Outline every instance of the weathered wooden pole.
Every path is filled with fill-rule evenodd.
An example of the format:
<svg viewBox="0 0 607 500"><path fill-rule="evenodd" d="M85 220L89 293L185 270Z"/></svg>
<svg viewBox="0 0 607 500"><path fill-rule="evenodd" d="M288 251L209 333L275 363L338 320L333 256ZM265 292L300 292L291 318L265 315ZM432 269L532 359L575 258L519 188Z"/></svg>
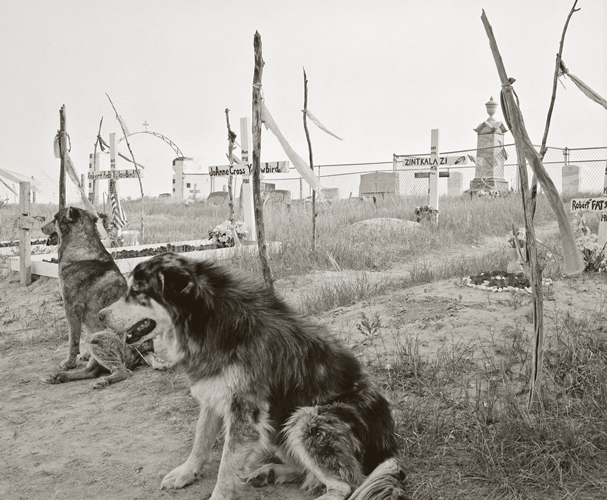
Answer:
<svg viewBox="0 0 607 500"><path fill-rule="evenodd" d="M59 208L60 210L66 206L66 168L68 150L67 152L67 138L66 115L65 105L62 105L60 112L60 120L59 139L60 164L59 187Z"/></svg>
<svg viewBox="0 0 607 500"><path fill-rule="evenodd" d="M565 37L570 19L574 13L581 9L576 9L577 0L575 0L566 20L562 33L559 45L559 50L556 57L551 98L549 107L543 136L539 154L542 160L547 150L547 139L549 130L556 97L556 93L558 85L558 78L561 71L562 54L564 46Z"/></svg>
<svg viewBox="0 0 607 500"><path fill-rule="evenodd" d="M260 167L262 119L262 105L261 86L264 62L262 56L262 43L260 34L256 31L254 38L255 65L253 82L252 103L252 134L253 138L252 151L252 173L254 212L257 231L258 246L263 275L267 286L272 292L274 289L274 283L272 273L269 265L267 251L267 246L265 238L265 227L263 217L263 201L261 196L260 181Z"/></svg>
<svg viewBox="0 0 607 500"><path fill-rule="evenodd" d="M512 85L513 79L508 78L491 26L483 9L481 18L489 40L490 46L502 86L501 97L504 115L515 139L517 151L526 230L526 254L533 297L534 335L533 355L529 399L529 407L533 409L539 406L543 363L543 308L542 283L542 270L538 263L532 208L532 198L527 196L528 182L525 163L528 161L535 175L544 189L558 222L565 259L565 274L576 275L582 272L584 265L574 240L572 230L565 213L558 192L543 166L541 159L529 139Z"/></svg>
<svg viewBox="0 0 607 500"><path fill-rule="evenodd" d="M233 155L234 143L237 137L236 133L231 130L229 118L229 111L230 111L227 107L225 110L228 133L228 157L230 166L232 166L234 162ZM228 175L229 206L229 219L232 224L234 223L234 204L233 181L233 175Z"/></svg>
<svg viewBox="0 0 607 500"><path fill-rule="evenodd" d="M308 145L310 169L314 170L313 156L311 142L309 132L307 125L307 108L308 92L307 85L308 81L304 67L303 71L304 81L304 98L303 121L305 133ZM315 206L316 200L316 191L312 189L312 251L315 252L316 248L317 231L316 230L316 219L317 215Z"/></svg>

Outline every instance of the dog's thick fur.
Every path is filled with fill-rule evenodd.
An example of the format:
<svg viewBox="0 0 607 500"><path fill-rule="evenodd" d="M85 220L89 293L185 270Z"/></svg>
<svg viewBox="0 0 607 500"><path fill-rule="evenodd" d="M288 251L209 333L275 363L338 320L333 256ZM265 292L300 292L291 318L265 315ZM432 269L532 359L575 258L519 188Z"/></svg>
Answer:
<svg viewBox="0 0 607 500"><path fill-rule="evenodd" d="M381 500L405 498L399 483L403 477L389 404L372 382L352 353L333 338L325 328L299 315L284 302L260 284L208 261L197 261L173 254L162 254L139 264L132 273L126 296L99 313L107 327L127 331L127 343L162 335L176 363L185 370L194 396L201 406L193 448L188 460L163 478L161 488L180 488L194 481L210 458L212 446L223 425L225 429L225 442L216 485L211 500L233 499L243 480L249 479L254 485L301 481L310 489L324 485L326 492L321 499ZM283 464L269 464L253 469L258 459L269 451L278 456ZM151 323L153 330L143 335L138 329Z"/></svg>
<svg viewBox="0 0 607 500"><path fill-rule="evenodd" d="M61 370L69 370L76 367L79 352L82 326L92 335L86 339L90 358L85 368L74 371L59 371L43 379L48 383L59 383L96 377L109 370L110 375L96 380L92 387L100 388L125 379L131 376L130 369L143 364L158 365L153 353L153 341L136 346L126 346L124 334L106 328L99 318L99 311L124 295L127 289L126 281L109 253L101 242L97 228L97 216L87 211L72 207L68 207L59 211L49 223L42 228L43 233L49 236L49 243L58 245L58 272L60 291L64 304L69 331L69 350L67 359L60 363Z"/></svg>

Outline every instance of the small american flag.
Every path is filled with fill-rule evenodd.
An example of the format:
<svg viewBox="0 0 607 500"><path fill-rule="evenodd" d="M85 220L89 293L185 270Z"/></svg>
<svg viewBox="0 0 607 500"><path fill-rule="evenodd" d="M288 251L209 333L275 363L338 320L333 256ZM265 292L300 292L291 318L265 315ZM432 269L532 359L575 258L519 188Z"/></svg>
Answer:
<svg viewBox="0 0 607 500"><path fill-rule="evenodd" d="M121 205L119 197L114 183L111 183L110 188L110 192L109 196L111 204L112 210L112 214L113 222L116 227L120 229L127 224L128 220L127 221L126 215Z"/></svg>

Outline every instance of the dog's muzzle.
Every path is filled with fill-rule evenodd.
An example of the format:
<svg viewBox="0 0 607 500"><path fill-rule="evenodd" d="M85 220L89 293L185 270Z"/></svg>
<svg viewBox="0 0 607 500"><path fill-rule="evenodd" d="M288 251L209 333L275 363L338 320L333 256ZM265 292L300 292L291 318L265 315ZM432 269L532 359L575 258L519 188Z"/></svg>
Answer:
<svg viewBox="0 0 607 500"><path fill-rule="evenodd" d="M43 234L49 236L46 243L47 246L56 245L58 244L58 234L55 229L55 225L54 222L50 222L41 228Z"/></svg>
<svg viewBox="0 0 607 500"><path fill-rule="evenodd" d="M135 343L140 339L148 334L154 330L156 326L156 322L151 319L144 319L137 323L126 332L126 343L131 344Z"/></svg>
<svg viewBox="0 0 607 500"><path fill-rule="evenodd" d="M46 245L49 246L54 246L58 244L58 235L57 233L53 233L46 241Z"/></svg>

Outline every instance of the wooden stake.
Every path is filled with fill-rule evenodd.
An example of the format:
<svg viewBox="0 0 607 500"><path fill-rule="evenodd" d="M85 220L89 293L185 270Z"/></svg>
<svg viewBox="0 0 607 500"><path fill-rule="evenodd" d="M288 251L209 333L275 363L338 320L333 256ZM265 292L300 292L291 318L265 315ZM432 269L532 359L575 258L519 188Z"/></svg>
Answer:
<svg viewBox="0 0 607 500"><path fill-rule="evenodd" d="M61 106L60 113L59 147L60 155L60 164L59 187L59 210L65 208L66 204L66 181L65 177L66 173L67 153L67 139L66 116L65 104Z"/></svg>
<svg viewBox="0 0 607 500"><path fill-rule="evenodd" d="M232 166L234 162L232 154L233 154L234 144L237 134L231 130L229 119L229 111L230 111L227 107L225 110L228 133L228 157L230 166ZM232 224L234 223L234 207L233 184L233 175L229 175L228 178L229 204L229 219Z"/></svg>
<svg viewBox="0 0 607 500"><path fill-rule="evenodd" d="M252 174L254 211L257 230L257 234L259 253L264 279L268 288L273 292L274 290L274 283L272 273L268 261L267 246L265 238L265 229L263 217L263 201L261 196L260 183L260 166L261 144L262 105L261 86L264 62L262 56L262 44L261 37L256 30L254 38L255 67L254 71L252 105L252 133L253 137L252 152Z"/></svg>
<svg viewBox="0 0 607 500"><path fill-rule="evenodd" d="M306 75L305 68L303 69L304 83L304 98L303 121L305 133L308 145L310 169L314 170L313 156L311 142L307 124L307 108L308 92L307 85L308 81ZM312 189L312 252L316 252L316 241L317 237L316 224L316 219L317 215L315 206L316 198L316 191Z"/></svg>
<svg viewBox="0 0 607 500"><path fill-rule="evenodd" d="M533 221L526 202L526 195L528 187L524 143L525 127L514 99L511 82L508 78L490 25L483 9L482 20L490 41L490 45L502 84L502 100L505 104L504 112L509 118L509 125L514 136L517 150L519 174L526 232L526 252L528 272L532 290L533 302L533 313L534 337L532 367L528 405L530 409L537 409L540 401L540 394L542 378L543 356L543 300L541 284L542 276L537 260L537 250L535 244L535 235Z"/></svg>
<svg viewBox="0 0 607 500"><path fill-rule="evenodd" d="M553 83L551 99L547 116L544 133L539 154L542 160L547 150L547 139L551 121L551 118L555 103L558 79L561 69L562 54L563 50L565 37L569 22L574 13L580 10L575 8L578 0L575 0L573 5L566 20L559 45L559 50L556 57L555 68L553 78Z"/></svg>
<svg viewBox="0 0 607 500"><path fill-rule="evenodd" d="M543 308L542 283L542 270L538 263L531 203L525 196L528 188L526 161L529 161L534 173L544 188L548 199L557 217L565 256L565 272L579 274L584 268L582 259L575 245L573 234L557 190L544 168L541 160L529 139L518 104L515 100L512 86L513 80L508 78L491 26L483 9L481 18L487 34L494 59L502 85L502 100L505 104L503 111L509 118L509 125L514 136L517 149L526 231L526 254L533 297L534 310L534 337L533 360L529 398L529 407L533 409L539 406L543 363Z"/></svg>

